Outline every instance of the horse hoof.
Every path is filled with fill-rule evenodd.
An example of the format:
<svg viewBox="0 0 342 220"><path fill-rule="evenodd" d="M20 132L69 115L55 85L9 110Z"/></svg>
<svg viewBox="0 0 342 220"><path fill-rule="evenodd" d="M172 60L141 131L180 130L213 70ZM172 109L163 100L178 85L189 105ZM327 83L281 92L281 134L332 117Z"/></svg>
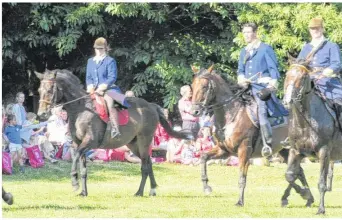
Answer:
<svg viewBox="0 0 342 220"><path fill-rule="evenodd" d="M138 192L133 195L136 197L143 197L143 193Z"/></svg>
<svg viewBox="0 0 342 220"><path fill-rule="evenodd" d="M243 207L245 205L240 201L236 203L235 206L239 207Z"/></svg>
<svg viewBox="0 0 342 220"><path fill-rule="evenodd" d="M314 200L313 199L309 199L306 204L306 207L311 207L312 203L314 203Z"/></svg>
<svg viewBox="0 0 342 220"><path fill-rule="evenodd" d="M88 194L86 192L82 191L79 195L78 193L78 196L85 197L87 197Z"/></svg>
<svg viewBox="0 0 342 220"><path fill-rule="evenodd" d="M209 186L208 186L204 188L204 192L207 196L208 195L212 193L212 188Z"/></svg>
<svg viewBox="0 0 342 220"><path fill-rule="evenodd" d="M151 189L149 195L150 196L156 196L156 190L155 189Z"/></svg>
<svg viewBox="0 0 342 220"><path fill-rule="evenodd" d="M74 192L78 190L79 188L79 184L74 185L73 186L72 185L73 189Z"/></svg>
<svg viewBox="0 0 342 220"><path fill-rule="evenodd" d="M5 201L8 205L12 205L13 203L13 197L11 193L7 193L4 195L4 199Z"/></svg>
<svg viewBox="0 0 342 220"><path fill-rule="evenodd" d="M315 214L318 215L324 215L325 214L325 210L323 209L319 209L317 213Z"/></svg>
<svg viewBox="0 0 342 220"><path fill-rule="evenodd" d="M287 207L288 203L288 200L282 200L281 206L283 207Z"/></svg>

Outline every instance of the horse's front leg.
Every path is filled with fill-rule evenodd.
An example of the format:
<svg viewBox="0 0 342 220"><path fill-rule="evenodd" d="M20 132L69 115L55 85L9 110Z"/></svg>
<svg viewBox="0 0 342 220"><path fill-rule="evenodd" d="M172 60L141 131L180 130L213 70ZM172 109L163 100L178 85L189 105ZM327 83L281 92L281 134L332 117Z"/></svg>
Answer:
<svg viewBox="0 0 342 220"><path fill-rule="evenodd" d="M246 185L247 175L249 164L249 160L252 148L252 146L249 146L250 142L246 139L241 143L239 148L238 148L239 168L240 172L239 183L239 188L240 192L239 195L239 199L237 203L236 202L236 206L244 206L244 192Z"/></svg>
<svg viewBox="0 0 342 220"><path fill-rule="evenodd" d="M321 148L319 152L320 166L320 176L318 186L320 194L320 201L319 208L317 214L325 214L325 207L324 202L325 194L327 190L327 176L329 168L330 154L330 153L327 146L325 146Z"/></svg>
<svg viewBox="0 0 342 220"><path fill-rule="evenodd" d="M77 146L75 145L73 146L78 147L74 150L76 150L74 157L72 159L71 176L72 180L72 184L74 191L77 191L79 188L78 176L77 167L77 162L79 161L80 157L84 155L86 149L88 149L87 146L95 146L96 143L91 143L90 140L90 135L86 135L83 139L81 144ZM85 191L86 186L86 182L82 182L82 186L83 186L82 192ZM83 164L81 160L80 164L81 170L83 167ZM84 169L80 171L82 175L83 173L81 172L84 171ZM85 173L86 173L86 169L85 169Z"/></svg>
<svg viewBox="0 0 342 220"><path fill-rule="evenodd" d="M215 147L215 148L208 152L202 154L200 158L201 170L201 181L202 179L204 193L208 195L212 192L212 188L208 185L207 166L207 161L210 159L219 158L228 153L222 150L218 147Z"/></svg>

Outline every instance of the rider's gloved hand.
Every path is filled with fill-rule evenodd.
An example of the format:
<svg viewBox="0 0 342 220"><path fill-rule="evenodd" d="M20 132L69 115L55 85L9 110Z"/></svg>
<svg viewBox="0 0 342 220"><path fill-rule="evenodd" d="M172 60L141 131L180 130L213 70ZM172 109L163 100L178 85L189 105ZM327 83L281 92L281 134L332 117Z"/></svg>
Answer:
<svg viewBox="0 0 342 220"><path fill-rule="evenodd" d="M87 93L93 94L95 91L95 89L93 85L88 85L87 88Z"/></svg>
<svg viewBox="0 0 342 220"><path fill-rule="evenodd" d="M106 90L107 90L108 86L107 84L100 84L96 90L95 92L101 95L103 95Z"/></svg>

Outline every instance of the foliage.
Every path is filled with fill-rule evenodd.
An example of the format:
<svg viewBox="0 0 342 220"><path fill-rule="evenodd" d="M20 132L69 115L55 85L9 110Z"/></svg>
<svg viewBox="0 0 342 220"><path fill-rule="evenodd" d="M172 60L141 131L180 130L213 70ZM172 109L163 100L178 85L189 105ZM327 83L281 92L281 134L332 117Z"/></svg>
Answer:
<svg viewBox="0 0 342 220"><path fill-rule="evenodd" d="M16 3L3 3L3 72L7 83L3 90L10 93L19 88L36 92L38 80L27 75L26 69L34 69L41 71L47 68L69 68L84 81L86 61L93 53L92 44L97 37L102 36L107 38L112 48L111 54L118 62L119 74L117 83L124 91L132 88L136 93L149 101L157 102L172 110L179 99L179 89L182 85L191 83L192 75L190 65L207 67L214 63L216 68L223 74L236 78L237 60L240 49L245 45L240 31L241 25L248 21L254 21L260 26L259 33L262 40L272 45L278 56L281 74L285 71L287 63L287 53L296 56L305 41L309 40L307 26L308 20L315 16L322 16L326 22L327 37L341 45L342 41L342 25L341 4L292 4L231 3L227 4L213 3ZM22 86L13 86L13 82Z"/></svg>
<svg viewBox="0 0 342 220"><path fill-rule="evenodd" d="M305 207L305 201L293 189L289 198L289 208L281 208L280 203L281 197L288 184L284 175L286 168L286 164L272 164L270 168L251 165L248 171L247 186L245 192L245 207L239 208L235 206L239 191L238 187L239 171L238 167L230 167L213 164L208 167L209 182L213 189L212 195L207 196L203 193L199 167L173 164L153 164L156 180L159 186L157 190L157 196L153 198L148 197L150 186L148 179L145 188L145 197L139 198L132 196L137 191L141 177L139 165L120 162L112 162L99 164L88 162L88 187L89 195L86 199L76 196L76 192L72 192L70 175L71 164L60 160L56 166L48 163L43 168L35 169L27 167L24 174L20 174L16 166L14 176L3 175L3 187L14 195L14 203L11 207L2 202L2 216L8 218L109 218L219 218L315 218L319 202L319 194L317 186L319 167L318 163L302 165L315 200L312 208ZM342 166L335 164L332 192L328 192L325 197L326 213L325 217L329 218L341 216L342 178L341 174Z"/></svg>

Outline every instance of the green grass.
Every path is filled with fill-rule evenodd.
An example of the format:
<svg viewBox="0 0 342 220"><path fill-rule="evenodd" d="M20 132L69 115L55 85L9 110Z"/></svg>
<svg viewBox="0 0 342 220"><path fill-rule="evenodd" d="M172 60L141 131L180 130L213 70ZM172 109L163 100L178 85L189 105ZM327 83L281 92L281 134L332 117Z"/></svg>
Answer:
<svg viewBox="0 0 342 220"><path fill-rule="evenodd" d="M89 196L85 198L79 197L72 190L70 176L70 164L61 160L57 166L47 163L44 168L37 169L27 168L25 174L19 174L16 167L16 174L11 176L3 175L3 185L5 189L13 194L15 199L14 203L11 207L2 202L3 217L12 218L34 218L38 217L43 218L56 217L67 218L102 218L107 217L118 218L161 217L166 218L170 217L175 218L200 217L207 218L211 217L220 218L237 217L241 218L258 217L285 217L289 218L298 217L302 218L321 217L315 215L319 201L319 193L317 187L319 164L303 164L307 179L315 199L315 202L311 208L306 208L304 200L292 189L289 199L289 206L285 208L280 208L280 199L287 185L284 176L286 165L282 164L275 164L270 167L250 166L245 194L245 207L241 208L234 205L238 199L238 168L216 165L212 165L208 167L209 183L213 189L213 193L209 196L203 195L199 166L192 167L173 164L157 164L153 165L156 178L158 185L156 197L148 197L150 187L148 179L145 189L145 197L137 198L132 195L137 191L140 181L140 166L133 164L114 162L99 164L88 162L88 188ZM342 217L342 166L336 163L333 184L333 191L326 193L326 217Z"/></svg>

